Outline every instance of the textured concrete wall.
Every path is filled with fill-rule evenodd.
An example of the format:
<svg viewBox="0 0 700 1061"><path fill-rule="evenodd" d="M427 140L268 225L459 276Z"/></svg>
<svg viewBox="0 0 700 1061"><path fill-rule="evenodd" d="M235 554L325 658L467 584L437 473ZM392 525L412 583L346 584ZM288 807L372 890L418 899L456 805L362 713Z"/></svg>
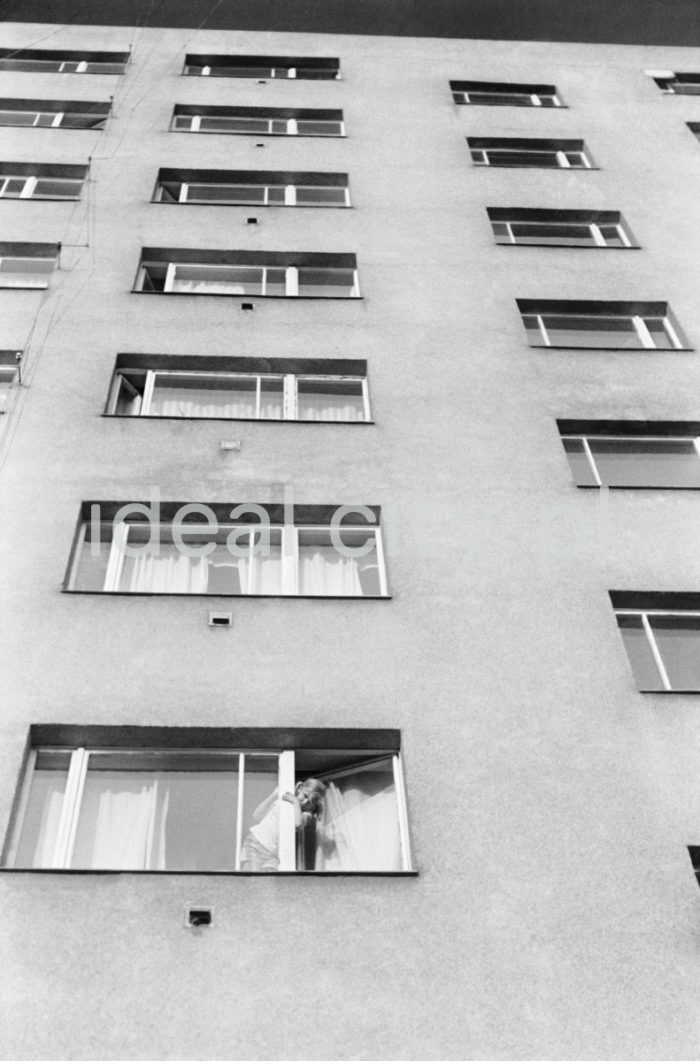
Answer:
<svg viewBox="0 0 700 1061"><path fill-rule="evenodd" d="M134 50L125 78L0 73L0 95L104 100L115 93L114 116L103 133L0 128L2 159L93 164L90 188L79 204L0 201L3 240L63 241L62 265L46 294L1 291L2 348L26 348L26 384L6 419L0 454L3 699L0 751L0 813L7 822L30 722L176 725L400 727L417 878L269 878L3 874L4 1055L14 1060L222 1061L229 1058L472 1058L479 1061L695 1061L700 899L684 846L700 842L700 721L697 698L637 693L607 597L607 589L698 589L698 497L692 493L621 492L608 499L573 489L554 417L698 419L699 353L535 351L527 346L515 298L668 299L693 347L700 348L696 263L700 260L700 146L684 123L700 117L700 98L663 97L643 68L700 69L698 51L86 28L7 24L1 45ZM168 500L275 501L293 483L298 502L382 504L393 601L233 600L234 630L208 629L209 599L70 596L60 589L82 498L142 498L154 483ZM100 417L117 351L367 358L375 426L109 420ZM142 296L130 293L141 245L356 252L364 301L256 301L255 313L241 313L237 299ZM354 210L260 210L258 227L245 225L250 208L169 207L148 202L159 166L348 171ZM642 249L628 252L495 246L486 206L622 209ZM174 102L344 108L348 139L258 139L167 133ZM179 77L184 51L340 55L344 81L279 83ZM589 173L472 168L466 135L584 137L600 169ZM570 109L456 108L447 89L449 78L555 82ZM215 906L215 926L196 936L182 927L188 900ZM219 452L222 437L242 439L241 453Z"/></svg>

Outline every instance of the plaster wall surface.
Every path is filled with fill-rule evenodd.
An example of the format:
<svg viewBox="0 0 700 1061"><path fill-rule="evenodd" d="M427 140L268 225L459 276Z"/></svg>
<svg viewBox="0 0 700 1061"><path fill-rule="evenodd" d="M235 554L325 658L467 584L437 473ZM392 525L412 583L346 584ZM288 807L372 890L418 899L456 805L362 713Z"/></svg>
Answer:
<svg viewBox="0 0 700 1061"><path fill-rule="evenodd" d="M609 603L608 589L698 589L697 493L575 491L554 418L698 419L700 323L695 265L700 259L700 145L684 123L700 119L700 97L664 97L644 69L700 70L700 50L4 24L0 46L133 50L124 78L0 73L0 97L115 100L105 132L1 128L2 160L90 163L90 182L79 204L0 201L2 240L61 241L61 264L46 293L2 291L2 349L24 349L24 387L15 389L0 443L0 589L3 656L0 817L8 822L30 723L401 728L416 878L267 878L121 874L2 873L5 1018L0 1040L8 1059L223 1061L231 1057L517 1061L696 1061L700 898L685 847L700 842L700 724L697 697L637 693ZM166 501L280 501L291 484L298 503L380 504L387 543L391 601L71 596L60 589L82 499L145 500L156 485ZM102 417L114 359L120 353L367 358L374 426L120 420ZM238 299L132 294L141 246L352 252L358 256L362 301L255 300L255 312L242 313ZM534 350L528 346L515 299L538 298L669 300L693 351L605 352ZM347 171L352 210L169 206L149 202L159 167ZM486 215L487 206L622 209L641 249L610 251L495 246ZM342 108L348 131L343 140L192 135L167 132L174 103ZM179 77L185 51L340 56L343 81L289 83ZM467 136L584 137L599 169L589 171L489 170L470 165ZM448 85L449 78L556 83L568 109L454 107ZM215 926L197 935L182 928L186 901L215 906ZM218 605L234 611L233 630L210 630L207 612ZM220 451L221 438L241 439L241 453Z"/></svg>

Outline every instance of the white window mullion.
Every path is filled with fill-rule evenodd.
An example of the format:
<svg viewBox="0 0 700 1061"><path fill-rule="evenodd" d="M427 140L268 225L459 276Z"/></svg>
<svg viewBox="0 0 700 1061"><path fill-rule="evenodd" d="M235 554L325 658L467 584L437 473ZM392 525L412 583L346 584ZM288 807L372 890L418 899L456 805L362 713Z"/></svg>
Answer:
<svg viewBox="0 0 700 1061"><path fill-rule="evenodd" d="M285 295L288 297L298 297L299 293L299 271L297 267L293 266L290 266L285 269Z"/></svg>
<svg viewBox="0 0 700 1061"><path fill-rule="evenodd" d="M146 377L142 399L140 415L149 415L150 411L156 378L156 372L152 370L148 370Z"/></svg>
<svg viewBox="0 0 700 1061"><path fill-rule="evenodd" d="M298 125L297 120L292 118L287 120L287 135L298 135Z"/></svg>
<svg viewBox="0 0 700 1061"><path fill-rule="evenodd" d="M571 168L571 164L564 151L556 151L556 156L558 164L560 168Z"/></svg>
<svg viewBox="0 0 700 1061"><path fill-rule="evenodd" d="M538 324L539 329L543 339L545 346L550 347L551 343L542 315L537 314L536 317Z"/></svg>
<svg viewBox="0 0 700 1061"><path fill-rule="evenodd" d="M369 421L371 418L369 402L369 395L368 382L366 376L362 380L362 391L364 414L365 420Z"/></svg>
<svg viewBox="0 0 700 1061"><path fill-rule="evenodd" d="M353 287L351 293L351 297L360 297L359 274L357 270L353 270Z"/></svg>
<svg viewBox="0 0 700 1061"><path fill-rule="evenodd" d="M669 318L665 317L663 320L663 325L670 339L673 346L678 349L683 345L678 335Z"/></svg>
<svg viewBox="0 0 700 1061"><path fill-rule="evenodd" d="M279 870L285 872L294 872L296 868L296 843L295 810L294 806L281 798L283 794L289 792L293 793L295 786L295 753L291 751L284 751L279 754L278 792L279 814Z"/></svg>
<svg viewBox="0 0 700 1061"><path fill-rule="evenodd" d="M297 206L296 191L296 185L285 185L284 194L284 204L287 206Z"/></svg>
<svg viewBox="0 0 700 1061"><path fill-rule="evenodd" d="M191 115L190 118L190 127L191 131L200 131L201 121L201 115Z"/></svg>
<svg viewBox="0 0 700 1061"><path fill-rule="evenodd" d="M75 72L78 73L83 73L87 72L87 61L80 61L77 65Z"/></svg>
<svg viewBox="0 0 700 1061"><path fill-rule="evenodd" d="M602 486L602 482L598 472L594 457L591 451L588 438L582 437L581 439L586 457L588 461L590 469L596 481L596 485L600 487Z"/></svg>
<svg viewBox="0 0 700 1061"><path fill-rule="evenodd" d="M510 243L515 245L516 241L515 236L513 232L512 225L509 221L505 223Z"/></svg>
<svg viewBox="0 0 700 1061"><path fill-rule="evenodd" d="M188 197L189 185L183 181L180 188L179 197L178 201L181 203L185 203L188 201Z"/></svg>
<svg viewBox="0 0 700 1061"><path fill-rule="evenodd" d="M280 530L281 536L281 550L282 584L281 591L283 595L294 596L298 595L299 589L299 582L298 571L299 561L298 528L294 526L283 525Z"/></svg>
<svg viewBox="0 0 700 1061"><path fill-rule="evenodd" d="M398 820L401 849L402 870L411 870L411 860L409 836L408 816L405 795L405 790L401 760L399 755L393 755L392 760L392 765L394 780L394 786L397 804Z"/></svg>
<svg viewBox="0 0 700 1061"><path fill-rule="evenodd" d="M297 79L297 69L293 67L289 67L287 70L287 77L291 79Z"/></svg>
<svg viewBox="0 0 700 1061"><path fill-rule="evenodd" d="M245 755L239 752L238 759L238 779L237 802L236 825L236 844L235 867L236 872L240 871L241 865L241 855L243 820L244 794L245 768Z"/></svg>
<svg viewBox="0 0 700 1061"><path fill-rule="evenodd" d="M82 552L86 538L88 525L87 520L83 520L80 526L74 554L74 558L72 564L67 587L70 590L74 589Z"/></svg>
<svg viewBox="0 0 700 1061"><path fill-rule="evenodd" d="M257 556L255 554L255 532L252 530L247 533L248 545L248 566L246 582L246 593L251 596L254 591L256 566L258 562ZM241 540L239 537L237 541Z"/></svg>
<svg viewBox="0 0 700 1061"><path fill-rule="evenodd" d="M619 237L624 246L629 248L631 246L631 242L622 224L617 223L616 228Z"/></svg>
<svg viewBox="0 0 700 1061"><path fill-rule="evenodd" d="M53 119L51 127L59 127L64 117L64 112L56 113Z"/></svg>
<svg viewBox="0 0 700 1061"><path fill-rule="evenodd" d="M209 66L202 66L200 76L210 76L211 72L211 67Z"/></svg>
<svg viewBox="0 0 700 1061"><path fill-rule="evenodd" d="M123 566L124 554L124 546L128 539L129 527L124 521L112 525L112 538L109 557L105 574L103 592L117 592Z"/></svg>
<svg viewBox="0 0 700 1061"><path fill-rule="evenodd" d="M531 102L533 106L538 106L538 107L542 105L540 97L533 93L530 97Z"/></svg>
<svg viewBox="0 0 700 1061"><path fill-rule="evenodd" d="M295 420L298 418L297 403L297 378L292 374L288 374L284 376L283 387L284 392L283 403L283 418L287 420Z"/></svg>
<svg viewBox="0 0 700 1061"><path fill-rule="evenodd" d="M64 794L61 815L56 836L56 841L52 863L52 868L63 869L70 867L74 847L81 801L86 776L89 753L85 748L77 748L72 753Z"/></svg>
<svg viewBox="0 0 700 1061"><path fill-rule="evenodd" d="M261 409L261 384L262 378L259 374L256 378L256 388L255 411L255 418L260 419L262 414Z"/></svg>
<svg viewBox="0 0 700 1061"><path fill-rule="evenodd" d="M265 296L267 288L267 274L268 270L267 267L261 267L261 296Z"/></svg>
<svg viewBox="0 0 700 1061"><path fill-rule="evenodd" d="M380 585L380 592L381 596L388 596L388 588L384 550L381 529L378 527L373 530L375 541L376 558Z"/></svg>
<svg viewBox="0 0 700 1061"><path fill-rule="evenodd" d="M37 182L36 178L27 178L19 197L24 199L31 198L36 188Z"/></svg>
<svg viewBox="0 0 700 1061"><path fill-rule="evenodd" d="M598 225L592 222L589 227L595 243L600 247L606 247L607 243Z"/></svg>
<svg viewBox="0 0 700 1061"><path fill-rule="evenodd" d="M642 612L641 617L646 636L665 691L671 691L672 687L664 664L652 629L647 614Z"/></svg>
<svg viewBox="0 0 700 1061"><path fill-rule="evenodd" d="M168 292L173 290L177 265L175 262L170 262L167 266L166 275L164 283L164 291Z"/></svg>
<svg viewBox="0 0 700 1061"><path fill-rule="evenodd" d="M649 331L645 322L640 316L632 316L632 321L636 330L640 342L645 349L656 349L656 345L650 332Z"/></svg>

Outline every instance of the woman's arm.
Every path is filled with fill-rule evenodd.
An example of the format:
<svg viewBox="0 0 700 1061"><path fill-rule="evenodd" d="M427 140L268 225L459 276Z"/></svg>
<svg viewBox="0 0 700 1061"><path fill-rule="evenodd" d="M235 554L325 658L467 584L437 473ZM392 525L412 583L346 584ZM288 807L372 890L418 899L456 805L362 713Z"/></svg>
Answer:
<svg viewBox="0 0 700 1061"><path fill-rule="evenodd" d="M254 809L252 816L255 823L259 822L268 812L273 804L277 800L278 794L278 790L276 787L273 792Z"/></svg>

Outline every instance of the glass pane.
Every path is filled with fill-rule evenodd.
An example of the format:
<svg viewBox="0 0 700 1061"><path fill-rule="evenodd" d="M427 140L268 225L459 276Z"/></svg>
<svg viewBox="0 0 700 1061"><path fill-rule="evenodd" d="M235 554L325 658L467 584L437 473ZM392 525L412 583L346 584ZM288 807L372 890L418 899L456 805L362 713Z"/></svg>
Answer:
<svg viewBox="0 0 700 1061"><path fill-rule="evenodd" d="M633 321L630 317L579 316L573 315L543 315L543 321L552 346L612 349L638 349L643 348Z"/></svg>
<svg viewBox="0 0 700 1061"><path fill-rule="evenodd" d="M48 274L55 268L55 259L33 259L1 258L0 263L0 287L43 288L48 286Z"/></svg>
<svg viewBox="0 0 700 1061"><path fill-rule="evenodd" d="M332 542L329 529L324 528L303 528L298 531L299 559L299 594L311 596L377 596L381 593L374 531L358 529L341 528L338 547ZM366 555L357 555L356 550L363 553L367 550Z"/></svg>
<svg viewBox="0 0 700 1061"><path fill-rule="evenodd" d="M173 374L157 373L148 414L158 416L181 416L244 419L257 418L257 376L223 376L200 374ZM270 405L274 393L281 413L283 382L281 376L269 380Z"/></svg>
<svg viewBox="0 0 700 1061"><path fill-rule="evenodd" d="M550 167L557 168L560 164L557 158L556 152L541 152L522 150L488 149L487 153L490 164L496 166Z"/></svg>
<svg viewBox="0 0 700 1061"><path fill-rule="evenodd" d="M102 75L113 74L118 75L124 73L125 64L121 62L88 62L86 65L86 72L92 74L104 74Z"/></svg>
<svg viewBox="0 0 700 1061"><path fill-rule="evenodd" d="M37 112L9 111L0 111L0 124L5 125L33 126L37 117Z"/></svg>
<svg viewBox="0 0 700 1061"><path fill-rule="evenodd" d="M635 615L617 614L617 621L639 691L664 691L663 683L655 663L643 625L641 616Z"/></svg>
<svg viewBox="0 0 700 1061"><path fill-rule="evenodd" d="M98 523L95 529L89 520L85 526L85 535L78 550L74 564L72 588L77 591L94 592L102 592L104 588L106 571L111 549L112 527L110 523Z"/></svg>
<svg viewBox="0 0 700 1061"><path fill-rule="evenodd" d="M525 106L533 106L531 96L527 94L500 92L479 92L469 91L468 95L470 103L477 104Z"/></svg>
<svg viewBox="0 0 700 1061"><path fill-rule="evenodd" d="M555 98L557 97L540 95L539 98L541 106L546 107L551 107L558 106L558 100Z"/></svg>
<svg viewBox="0 0 700 1061"><path fill-rule="evenodd" d="M0 60L0 70L11 70L17 72L54 72L58 71L61 65L60 61L14 58Z"/></svg>
<svg viewBox="0 0 700 1061"><path fill-rule="evenodd" d="M562 440L574 481L577 486L598 486L597 482L586 454L582 439L562 439Z"/></svg>
<svg viewBox="0 0 700 1061"><path fill-rule="evenodd" d="M72 864L72 868L180 871L232 871L236 869L238 782L239 755L235 753L159 752L116 753L91 754L81 806ZM250 764L250 801L276 786L278 773L277 755L255 757Z"/></svg>
<svg viewBox="0 0 700 1061"><path fill-rule="evenodd" d="M26 178L8 178L2 190L2 197L19 197L23 191L27 182Z"/></svg>
<svg viewBox="0 0 700 1061"><path fill-rule="evenodd" d="M269 78L273 76L272 68L260 66L251 66L247 67L241 66L217 66L211 68L211 72L209 76L216 77ZM197 71L197 68L188 68L193 72Z"/></svg>
<svg viewBox="0 0 700 1061"><path fill-rule="evenodd" d="M42 113L37 116L36 125L39 127L54 127L54 123L58 120L59 127L63 123L57 112L45 112L47 113Z"/></svg>
<svg viewBox="0 0 700 1061"><path fill-rule="evenodd" d="M654 343L655 348L660 349L673 349L674 345L662 318L644 318L644 322L649 332Z"/></svg>
<svg viewBox="0 0 700 1061"><path fill-rule="evenodd" d="M52 865L70 762L70 752L38 751L36 757L35 768L31 777L29 796L21 827L21 832L14 860L14 866L25 868L48 868Z"/></svg>
<svg viewBox="0 0 700 1061"><path fill-rule="evenodd" d="M192 116L187 116L175 115L173 121L173 127L177 130L190 130L192 123Z"/></svg>
<svg viewBox="0 0 700 1061"><path fill-rule="evenodd" d="M296 192L297 204L302 205L306 204L313 205L319 205L342 206L346 205L346 188L339 187L297 186Z"/></svg>
<svg viewBox="0 0 700 1061"><path fill-rule="evenodd" d="M618 224L600 224L599 228L607 246L614 247L625 247L626 245L622 237Z"/></svg>
<svg viewBox="0 0 700 1061"><path fill-rule="evenodd" d="M78 128L92 129L103 128L106 122L106 115L100 114L96 115L69 113L65 113L61 121L61 127L80 129Z"/></svg>
<svg viewBox="0 0 700 1061"><path fill-rule="evenodd" d="M329 136L333 135L338 136L342 135L342 126L340 122L326 121L313 121L300 119L297 123L298 135L314 135Z"/></svg>
<svg viewBox="0 0 700 1061"><path fill-rule="evenodd" d="M700 691L700 616L661 615L649 617L649 622L654 634L672 689L678 691Z"/></svg>
<svg viewBox="0 0 700 1061"><path fill-rule="evenodd" d="M519 222L511 222L511 228L518 244L596 246L589 224L532 222Z"/></svg>
<svg viewBox="0 0 700 1061"><path fill-rule="evenodd" d="M252 203L265 203L265 185L236 185L199 184L187 186L187 202Z"/></svg>
<svg viewBox="0 0 700 1061"><path fill-rule="evenodd" d="M266 375L262 375L261 380L261 386L260 417L264 419L282 419L284 412L284 379Z"/></svg>
<svg viewBox="0 0 700 1061"><path fill-rule="evenodd" d="M566 152L566 157L571 167L578 168L585 168L585 161L582 152Z"/></svg>
<svg viewBox="0 0 700 1061"><path fill-rule="evenodd" d="M55 198L74 199L79 197L82 181L39 179L32 194L32 198Z"/></svg>
<svg viewBox="0 0 700 1061"><path fill-rule="evenodd" d="M321 269L299 268L299 295L311 297L353 297L355 293L355 278L353 270L333 269Z"/></svg>
<svg viewBox="0 0 700 1061"><path fill-rule="evenodd" d="M117 379L117 397L114 409L114 415L138 415L142 407L142 398L146 380L146 373L129 372L120 374Z"/></svg>
<svg viewBox="0 0 700 1061"><path fill-rule="evenodd" d="M399 872L403 867L401 837L392 759L388 759L322 775L326 789L319 829L315 868L319 870Z"/></svg>
<svg viewBox="0 0 700 1061"><path fill-rule="evenodd" d="M331 421L351 422L365 420L362 381L339 381L306 379L300 378L297 382L297 417L302 420Z"/></svg>
<svg viewBox="0 0 700 1061"><path fill-rule="evenodd" d="M234 266L183 265L175 265L172 292L212 294L248 295L263 293L263 269L258 267Z"/></svg>
<svg viewBox="0 0 700 1061"><path fill-rule="evenodd" d="M242 839L240 869L247 872L272 871L279 869L279 818L278 757L247 754L245 758L244 775L244 792L242 822Z"/></svg>
<svg viewBox="0 0 700 1061"><path fill-rule="evenodd" d="M700 83L679 82L670 82L669 84L675 94L692 95L700 95Z"/></svg>
<svg viewBox="0 0 700 1061"><path fill-rule="evenodd" d="M700 459L692 441L688 439L649 440L645 439L602 439L590 438L589 443L603 484L608 486L700 488Z"/></svg>

